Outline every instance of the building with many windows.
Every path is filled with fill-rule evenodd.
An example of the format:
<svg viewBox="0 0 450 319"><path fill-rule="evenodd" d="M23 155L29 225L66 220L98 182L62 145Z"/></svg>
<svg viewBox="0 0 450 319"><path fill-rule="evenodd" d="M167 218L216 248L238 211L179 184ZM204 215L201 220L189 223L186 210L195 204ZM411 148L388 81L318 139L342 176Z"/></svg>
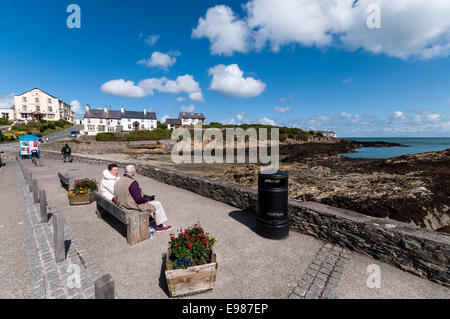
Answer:
<svg viewBox="0 0 450 319"><path fill-rule="evenodd" d="M91 109L89 105L87 105L85 114L82 123L84 127L82 133L84 135L96 135L97 133L108 132L125 132L143 130L152 130L157 128L157 120L155 112L147 112L145 108L143 112L135 111L127 111L122 107L120 111L116 110L109 110L106 106L102 109Z"/></svg>
<svg viewBox="0 0 450 319"><path fill-rule="evenodd" d="M37 88L33 89L14 97L13 116L10 120L26 122L35 121L46 120L50 121L65 120L71 123L74 123L75 115L71 108L71 106L59 99Z"/></svg>
<svg viewBox="0 0 450 319"><path fill-rule="evenodd" d="M194 113L184 112L180 112L178 118L180 119L182 127L183 126L189 126L193 125L204 124L206 123L206 119L203 113Z"/></svg>

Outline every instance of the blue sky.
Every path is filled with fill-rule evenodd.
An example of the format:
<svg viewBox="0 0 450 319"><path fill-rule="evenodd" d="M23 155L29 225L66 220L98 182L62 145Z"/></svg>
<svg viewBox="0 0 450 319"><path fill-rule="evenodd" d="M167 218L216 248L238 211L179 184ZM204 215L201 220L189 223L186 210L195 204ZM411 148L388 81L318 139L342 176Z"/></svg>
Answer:
<svg viewBox="0 0 450 319"><path fill-rule="evenodd" d="M403 13L381 2L381 29L370 29L359 24L367 19L366 0L356 1L356 6L336 7L340 15L326 14L334 1L291 0L279 1L258 0L238 1L149 1L89 0L56 1L0 0L0 106L7 106L13 95L38 87L67 102L81 107L79 117L86 104L96 108L107 106L117 109L123 106L130 110L153 109L160 119L166 116L177 117L180 111L187 110L205 113L207 120L228 123L257 122L316 129L333 129L341 136L450 136L450 24L443 20L450 15L448 1L436 0L436 4L428 5L422 0L400 0L406 3ZM65 23L69 15L65 8L75 2L81 9L81 29L69 29ZM302 16L305 9L322 6L315 16ZM428 37L427 27L438 34ZM294 1L295 5L286 10L285 6Z"/></svg>

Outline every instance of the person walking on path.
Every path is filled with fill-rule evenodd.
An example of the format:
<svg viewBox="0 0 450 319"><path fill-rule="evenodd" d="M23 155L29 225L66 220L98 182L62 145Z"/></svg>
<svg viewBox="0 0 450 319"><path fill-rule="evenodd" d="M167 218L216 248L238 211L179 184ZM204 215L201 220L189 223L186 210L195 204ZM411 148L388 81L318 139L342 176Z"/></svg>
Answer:
<svg viewBox="0 0 450 319"><path fill-rule="evenodd" d="M136 174L136 169L134 165L128 165L125 169L124 176L115 183L114 192L115 202L121 207L126 209L144 211L149 212L154 218L157 226L156 228L156 232L160 232L167 231L173 227L171 226L163 224L168 220L161 202L150 200L149 197L144 195L138 183L134 178Z"/></svg>

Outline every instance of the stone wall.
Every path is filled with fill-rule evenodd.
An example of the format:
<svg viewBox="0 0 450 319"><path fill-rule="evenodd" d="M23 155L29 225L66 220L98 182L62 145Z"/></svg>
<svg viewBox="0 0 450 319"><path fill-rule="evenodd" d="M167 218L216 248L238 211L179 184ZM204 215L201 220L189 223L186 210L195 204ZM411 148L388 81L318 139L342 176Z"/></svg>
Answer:
<svg viewBox="0 0 450 319"><path fill-rule="evenodd" d="M289 200L290 229L332 242L349 249L395 266L407 271L449 287L450 287L450 235L431 231L412 225L392 220L368 216L358 213L313 202L301 202L293 200ZM242 186L219 181L213 181L205 178L183 173L130 162L120 162L120 165L135 164L138 173L164 183L175 186L253 213L257 211L257 190ZM109 164L106 160L82 155L74 155L74 161L102 165ZM57 152L41 151L41 157L60 159L61 155Z"/></svg>

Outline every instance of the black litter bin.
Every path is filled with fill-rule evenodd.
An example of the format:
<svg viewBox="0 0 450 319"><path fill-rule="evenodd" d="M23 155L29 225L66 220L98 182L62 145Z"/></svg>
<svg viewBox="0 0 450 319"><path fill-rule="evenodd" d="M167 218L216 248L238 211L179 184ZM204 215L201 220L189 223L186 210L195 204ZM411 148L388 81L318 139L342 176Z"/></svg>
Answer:
<svg viewBox="0 0 450 319"><path fill-rule="evenodd" d="M256 229L257 233L264 237L272 239L281 239L287 237L289 233L288 202L288 173L283 171L271 172L267 172L261 171L258 176L258 197L259 205L257 223Z"/></svg>

